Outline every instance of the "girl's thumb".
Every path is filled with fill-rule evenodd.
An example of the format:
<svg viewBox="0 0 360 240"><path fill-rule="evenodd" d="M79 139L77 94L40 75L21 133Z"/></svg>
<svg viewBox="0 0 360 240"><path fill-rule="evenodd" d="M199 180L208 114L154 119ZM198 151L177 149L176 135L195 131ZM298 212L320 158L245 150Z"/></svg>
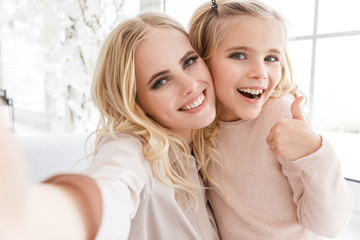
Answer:
<svg viewBox="0 0 360 240"><path fill-rule="evenodd" d="M291 106L291 110L293 119L305 120L306 122L306 119L303 112L301 104L304 99L304 97L302 96L298 97L293 101L293 102Z"/></svg>

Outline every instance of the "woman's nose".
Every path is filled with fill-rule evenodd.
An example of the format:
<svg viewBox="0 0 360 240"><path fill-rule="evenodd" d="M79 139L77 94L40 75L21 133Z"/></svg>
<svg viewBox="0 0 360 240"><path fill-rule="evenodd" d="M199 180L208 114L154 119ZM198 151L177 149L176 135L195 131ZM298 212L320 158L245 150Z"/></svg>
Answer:
<svg viewBox="0 0 360 240"><path fill-rule="evenodd" d="M179 78L179 84L181 88L181 91L183 96L187 96L195 92L196 92L197 86L198 86L198 82L196 78L187 74L182 74L181 78Z"/></svg>

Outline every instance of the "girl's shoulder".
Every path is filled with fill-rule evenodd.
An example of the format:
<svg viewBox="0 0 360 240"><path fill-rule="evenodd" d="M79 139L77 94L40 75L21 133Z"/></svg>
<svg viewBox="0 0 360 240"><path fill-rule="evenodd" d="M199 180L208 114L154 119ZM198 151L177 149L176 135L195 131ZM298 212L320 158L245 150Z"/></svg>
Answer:
<svg viewBox="0 0 360 240"><path fill-rule="evenodd" d="M292 118L291 107L292 102L294 101L294 97L291 95L287 95L282 97L276 98L270 98L263 107L261 113L258 118L258 120L263 121L261 120L266 120L266 122L274 123L282 119L288 119Z"/></svg>
<svg viewBox="0 0 360 240"><path fill-rule="evenodd" d="M277 98L270 98L266 103L263 108L263 111L266 111L271 112L269 111L282 112L287 111L291 112L291 106L292 102L296 99L291 95L285 95L285 96Z"/></svg>
<svg viewBox="0 0 360 240"><path fill-rule="evenodd" d="M285 95L285 96L274 98L270 98L266 103L264 106L264 109L268 108L272 109L285 108L289 107L295 99L292 95Z"/></svg>

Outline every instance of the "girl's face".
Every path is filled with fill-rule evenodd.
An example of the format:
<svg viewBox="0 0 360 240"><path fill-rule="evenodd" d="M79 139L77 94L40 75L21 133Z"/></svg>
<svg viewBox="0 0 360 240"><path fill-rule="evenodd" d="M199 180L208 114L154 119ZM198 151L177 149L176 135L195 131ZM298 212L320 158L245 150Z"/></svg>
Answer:
<svg viewBox="0 0 360 240"><path fill-rule="evenodd" d="M211 77L206 65L199 57L193 49L189 41L187 36L180 31L168 28L151 28L148 37L139 44L135 52L135 70L137 89L137 102L143 110L159 123L177 133L190 143L191 130L201 128L207 126L214 120L215 114L215 96Z"/></svg>
<svg viewBox="0 0 360 240"><path fill-rule="evenodd" d="M283 55L283 46L284 42L282 30L275 20L263 18L257 18L245 16L231 18L221 26L228 30L224 38L220 43L215 51L215 53L209 60L208 64L214 83L216 95L221 107L221 111L219 117L221 121L233 121L241 119L249 120L254 119L259 115L262 107L272 94L273 90L280 83L282 67L281 68L280 59Z"/></svg>

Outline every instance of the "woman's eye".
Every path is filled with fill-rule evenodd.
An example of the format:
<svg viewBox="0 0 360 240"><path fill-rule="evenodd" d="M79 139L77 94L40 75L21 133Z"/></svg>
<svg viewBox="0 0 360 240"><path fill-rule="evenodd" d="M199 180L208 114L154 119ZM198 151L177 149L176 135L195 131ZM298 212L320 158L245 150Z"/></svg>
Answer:
<svg viewBox="0 0 360 240"><path fill-rule="evenodd" d="M241 53L233 53L230 57L234 59L241 60L245 59L245 55Z"/></svg>
<svg viewBox="0 0 360 240"><path fill-rule="evenodd" d="M264 59L265 61L274 62L278 61L278 58L274 56L269 56Z"/></svg>
<svg viewBox="0 0 360 240"><path fill-rule="evenodd" d="M189 59L185 60L184 65L183 63L184 67L185 68L186 68L190 66L197 60L199 56L195 56L191 57Z"/></svg>
<svg viewBox="0 0 360 240"><path fill-rule="evenodd" d="M189 66L193 63L193 59L188 59L190 60L186 60L184 63L184 67L188 67Z"/></svg>
<svg viewBox="0 0 360 240"><path fill-rule="evenodd" d="M157 80L152 86L151 88L154 89L158 88L164 85L167 81L167 79L165 78L164 78Z"/></svg>

